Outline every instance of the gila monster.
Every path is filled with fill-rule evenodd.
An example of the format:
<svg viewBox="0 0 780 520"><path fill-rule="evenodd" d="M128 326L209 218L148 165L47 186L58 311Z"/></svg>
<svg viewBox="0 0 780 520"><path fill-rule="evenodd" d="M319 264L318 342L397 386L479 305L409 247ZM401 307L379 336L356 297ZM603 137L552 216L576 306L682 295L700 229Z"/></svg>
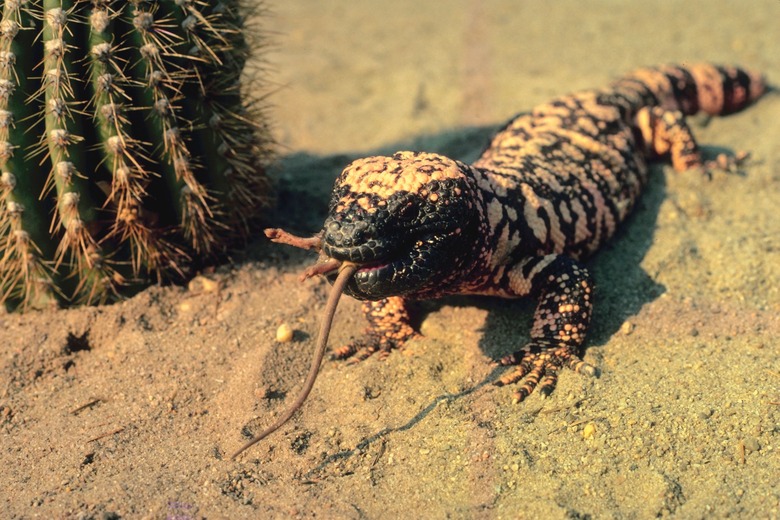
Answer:
<svg viewBox="0 0 780 520"><path fill-rule="evenodd" d="M554 388L562 366L593 375L597 370L579 358L592 316L593 280L582 263L614 234L617 225L627 217L647 181L648 161L667 157L676 171L706 166L684 117L700 111L715 115L733 114L761 96L765 89L763 77L746 69L699 64L639 69L604 88L561 96L513 119L497 133L477 161L470 165L433 153L399 152L390 157L368 157L351 162L336 180L326 222L319 238L322 252L333 261L349 261L359 266L344 292L363 301L369 326L364 337L335 351L334 357L362 360L376 352L389 353L417 335L410 318L409 302L455 294L491 295L508 298L531 297L538 299L528 343L499 362L517 367L496 383L517 385L514 397L519 402L536 389L547 396ZM335 271L325 274L333 282Z"/></svg>

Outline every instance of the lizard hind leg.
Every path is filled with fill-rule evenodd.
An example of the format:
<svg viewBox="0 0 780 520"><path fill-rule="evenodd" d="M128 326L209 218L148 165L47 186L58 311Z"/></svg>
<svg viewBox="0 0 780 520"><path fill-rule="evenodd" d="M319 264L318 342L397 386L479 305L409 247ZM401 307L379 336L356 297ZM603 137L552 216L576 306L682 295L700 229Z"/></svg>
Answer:
<svg viewBox="0 0 780 520"><path fill-rule="evenodd" d="M651 159L669 158L675 171L680 172L700 167L707 175L713 170L721 170L729 172L736 171L749 157L748 153L740 151L732 155L721 153L713 160L705 161L702 157L700 149L682 112L666 110L660 106L642 108L637 114L635 123L641 137L647 157Z"/></svg>
<svg viewBox="0 0 780 520"><path fill-rule="evenodd" d="M650 159L670 157L673 168L677 171L683 171L703 165L699 148L682 112L669 110L656 106L643 108L637 113L635 124L642 137L646 153Z"/></svg>

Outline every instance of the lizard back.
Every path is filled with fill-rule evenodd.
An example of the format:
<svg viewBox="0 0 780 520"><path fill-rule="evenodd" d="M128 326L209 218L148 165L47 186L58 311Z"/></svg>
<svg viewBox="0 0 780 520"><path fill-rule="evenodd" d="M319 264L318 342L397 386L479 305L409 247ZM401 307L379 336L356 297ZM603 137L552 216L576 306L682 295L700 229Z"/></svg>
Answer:
<svg viewBox="0 0 780 520"><path fill-rule="evenodd" d="M695 151L695 143L684 125L683 117L701 111L715 115L729 114L742 109L765 92L764 82L759 74L733 67L698 64L687 67L671 66L639 69L603 89L585 91L557 98L513 119L493 137L491 143L475 163L478 184L484 193L493 235L492 248L519 258L535 254L564 253L576 258L586 257L602 245L631 210L646 181L648 160L675 152L675 146L690 156ZM505 263L506 258L499 258L494 263ZM688 165L674 164L679 169Z"/></svg>

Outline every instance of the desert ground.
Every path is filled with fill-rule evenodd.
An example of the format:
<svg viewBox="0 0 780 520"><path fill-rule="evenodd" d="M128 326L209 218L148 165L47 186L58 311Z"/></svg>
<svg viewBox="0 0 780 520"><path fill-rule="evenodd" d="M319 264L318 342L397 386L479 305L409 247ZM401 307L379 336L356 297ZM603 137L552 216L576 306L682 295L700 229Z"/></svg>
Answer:
<svg viewBox="0 0 780 520"><path fill-rule="evenodd" d="M227 262L181 286L152 287L124 301L107 306L0 315L0 518L156 519L245 518L779 518L780 507L780 96L774 91L743 112L724 118L692 118L691 125L707 155L747 150L752 156L739 172L675 172L667 165L654 165L645 195L616 237L588 263L597 283L595 318L584 358L602 371L598 379L564 370L554 394L511 403L511 390L490 384L504 371L494 361L527 341L534 302L470 297L448 298L422 305L421 337L384 360L372 358L354 366L327 360L310 398L289 424L233 461L230 454L284 411L297 392L307 370L329 285L319 278L299 284L298 273L316 260L314 254L267 242L258 226L254 239ZM262 23L273 45L252 66L266 66L279 161L272 168L277 204L264 223L306 235L320 230L334 178L351 159L407 149L437 152L465 161L474 160L490 136L508 118L556 95L602 85L635 67L663 63L736 63L764 72L771 83L780 84L780 1L693 0L520 2L508 0L282 1L272 2ZM343 298L329 343L339 347L365 327L358 301ZM276 343L276 329L285 322L294 329L293 342Z"/></svg>

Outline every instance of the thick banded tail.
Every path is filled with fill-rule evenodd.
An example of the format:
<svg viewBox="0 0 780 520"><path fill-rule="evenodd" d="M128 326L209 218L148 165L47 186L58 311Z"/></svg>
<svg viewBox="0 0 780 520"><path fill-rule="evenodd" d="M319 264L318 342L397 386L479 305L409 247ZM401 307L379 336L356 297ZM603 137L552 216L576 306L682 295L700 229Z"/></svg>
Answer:
<svg viewBox="0 0 780 520"><path fill-rule="evenodd" d="M761 74L746 69L730 66L720 66L703 63L690 65L671 65L639 69L616 81L612 87L635 111L645 106L659 106L668 110L679 110L686 115L691 115L701 111L713 115L727 115L741 110L760 97L766 91L766 84Z"/></svg>

